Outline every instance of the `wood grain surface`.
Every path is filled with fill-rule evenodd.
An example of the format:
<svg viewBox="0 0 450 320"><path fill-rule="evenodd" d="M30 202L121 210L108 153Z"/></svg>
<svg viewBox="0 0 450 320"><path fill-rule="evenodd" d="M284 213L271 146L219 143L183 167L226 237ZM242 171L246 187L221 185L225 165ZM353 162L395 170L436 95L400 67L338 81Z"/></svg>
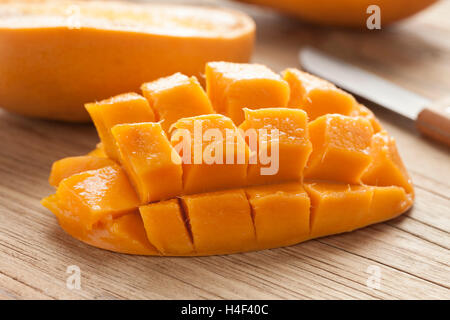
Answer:
<svg viewBox="0 0 450 320"><path fill-rule="evenodd" d="M185 258L143 257L113 253L88 246L70 237L61 230L54 216L38 203L41 198L54 192L46 182L52 162L63 157L84 154L94 147L98 140L93 125L77 125L27 119L0 111L0 299L126 299L204 299L208 298L249 299L381 299L427 298L450 299L450 154L449 149L422 137L416 133L412 124L390 112L369 104L389 132L396 138L400 152L413 179L417 197L413 209L397 219L346 234L328 237L285 248L225 256ZM313 45L384 77L424 96L435 99L449 95L450 89L450 1L442 1L428 10L401 24L387 30L360 32L344 29L333 29L309 26L268 11L224 1L200 1L207 4L219 4L244 10L255 18L259 31L253 60L279 71L286 67L298 66L297 51L304 44ZM81 268L81 290L70 290L66 288L67 268L72 264ZM368 266L379 266L381 273L380 289L372 289L367 286Z"/></svg>

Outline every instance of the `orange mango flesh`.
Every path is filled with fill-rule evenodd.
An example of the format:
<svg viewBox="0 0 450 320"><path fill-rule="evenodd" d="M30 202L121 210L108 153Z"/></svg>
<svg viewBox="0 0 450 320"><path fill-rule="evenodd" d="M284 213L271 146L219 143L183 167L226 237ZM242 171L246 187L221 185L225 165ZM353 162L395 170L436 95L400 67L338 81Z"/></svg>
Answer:
<svg viewBox="0 0 450 320"><path fill-rule="evenodd" d="M146 203L159 200L168 199L180 194L182 190L182 172L181 163L175 163L172 157L176 158L180 162L177 154L171 146L169 141L166 136L159 123L146 122L148 123L126 124L118 125L112 128L112 133L120 154L121 162L129 176L139 196L141 203Z"/></svg>
<svg viewBox="0 0 450 320"><path fill-rule="evenodd" d="M152 99L146 106L163 121L161 114L175 121L167 132L158 122L134 119L131 122L113 125L108 128L121 167L107 153L106 138L87 156L68 158L54 164L50 179L53 185L58 185L56 194L42 200L42 204L55 214L64 230L76 238L95 246L113 251L145 255L192 256L231 253L292 245L316 237L345 232L396 217L410 208L414 199L413 185L399 155L394 140L383 130L371 111L356 103L348 115L336 113L319 116L308 123L310 116L302 108L283 107L240 109L245 116L245 121L240 125L241 133L230 118L216 113L177 119L182 95L203 102L204 94L192 78L182 77L180 74L160 80L159 85L146 84L147 88L161 87L162 82L167 90L167 102L157 106ZM264 163L250 164L250 157L264 149L251 145L249 137L241 134L248 129L278 129L280 134L276 141L279 147L279 171L273 176L261 177L260 170ZM99 119L119 118L139 100L139 104L145 105L145 98L133 93L127 103L116 103L109 113L99 112ZM198 148L202 156L212 156L212 160L218 159L225 163L227 156L244 159L243 164L195 163L195 148ZM201 124L200 137L206 129L214 129L215 134L202 140L196 135L196 124ZM188 148L184 149L178 143L185 138L182 133L189 133ZM227 90L216 83L210 85L227 96ZM217 149L234 153L224 153L223 157L213 158ZM263 140L265 132L258 131L256 139ZM271 78L261 70L261 78ZM242 70L249 70L248 65L243 65ZM291 83L291 93L297 89ZM235 65L228 66L229 70L235 70ZM321 84L309 84L322 88ZM271 152L271 147L265 146Z"/></svg>
<svg viewBox="0 0 450 320"><path fill-rule="evenodd" d="M74 175L61 181L57 190L56 194L60 203L64 204L65 209L73 215L77 216L81 224L90 229L98 222L110 220L115 217L129 212L134 210L139 206L139 201L133 188L129 182L125 172L117 165L112 165L100 169L88 171Z"/></svg>
<svg viewBox="0 0 450 320"><path fill-rule="evenodd" d="M255 232L252 220L250 205L243 190L239 189L205 194L186 196L182 197L182 201L184 209L188 216L193 236L193 241L197 254L218 254L226 252L228 253L244 251L255 249Z"/></svg>
<svg viewBox="0 0 450 320"><path fill-rule="evenodd" d="M290 68L284 71L283 76L284 80L288 82L291 89L290 94L290 98L288 104L289 107L300 108L306 111L309 117L310 121L314 120L318 117L326 114L337 113L345 115L349 115L352 111L356 103L355 99L347 93L337 88L329 82L299 70Z"/></svg>
<svg viewBox="0 0 450 320"><path fill-rule="evenodd" d="M311 224L310 237L313 238L339 233L351 231L358 227L358 222L368 215L373 193L372 188L363 186L356 186L341 184L319 183L305 183L304 187L308 193L311 200Z"/></svg>
<svg viewBox="0 0 450 320"><path fill-rule="evenodd" d="M244 120L244 114L241 108L249 108L253 109L273 107L286 107L288 102L290 89L286 81L282 80L280 76L263 65L253 64L242 64L218 62L211 62L206 65L206 83L208 95L216 112L222 113L231 118L237 126Z"/></svg>
<svg viewBox="0 0 450 320"><path fill-rule="evenodd" d="M116 124L143 122L150 122L155 120L154 114L146 99L135 93L128 93L105 100L99 102L86 104L86 108L90 115L96 127L104 148L105 153L112 159L116 161L120 160L119 156L111 130Z"/></svg>
<svg viewBox="0 0 450 320"><path fill-rule="evenodd" d="M308 239L309 235L310 215L310 200L300 183L294 183L290 184L270 185L264 186L252 187L245 190L251 206L256 233L256 237L258 249L269 248L292 245Z"/></svg>
<svg viewBox="0 0 450 320"><path fill-rule="evenodd" d="M212 105L205 92L195 77L190 77L177 73L171 76L159 79L155 81L143 84L141 88L145 97L149 102L151 107L155 110L158 120L166 133L168 133L171 125L181 118L213 113Z"/></svg>
<svg viewBox="0 0 450 320"><path fill-rule="evenodd" d="M371 162L369 151L373 130L369 121L361 117L357 118L333 114L322 116L309 123L308 127L313 149L305 170L305 178L312 179L317 179L357 184L360 183L360 178Z"/></svg>
<svg viewBox="0 0 450 320"><path fill-rule="evenodd" d="M238 127L245 132L255 130L257 136L255 140L251 135L252 131L246 137L248 143L251 151L257 155L256 164L249 164L247 182L251 185L274 183L285 181L301 181L304 167L312 149L311 144L308 138L307 119L307 115L305 111L285 108L267 108L255 110L244 109L245 115L245 121ZM269 155L277 150L272 150L272 142L277 144L273 146L278 149L278 173L263 175L262 168L268 169L268 165L260 163L262 158ZM277 136L272 135L271 130L278 130ZM266 132L258 131L265 128ZM253 144L248 141L253 138Z"/></svg>
<svg viewBox="0 0 450 320"><path fill-rule="evenodd" d="M52 211L58 219L60 225L66 232L75 238L83 242L96 247L116 252L139 255L156 255L160 253L151 245L146 236L145 231L141 217L137 211L115 218L108 222L96 225L90 229L86 229L75 216L61 206L61 203L55 194L46 198L41 201L42 205Z"/></svg>
<svg viewBox="0 0 450 320"><path fill-rule="evenodd" d="M178 145L185 145L190 153L190 157L184 153L182 148L179 151L181 158L186 157L190 163L183 162L183 182L185 194L190 194L237 187L243 187L246 183L246 175L248 159L248 147L233 122L228 117L218 114L200 116L181 119L174 124L174 130L171 138L171 142L174 147ZM221 135L221 138L212 136L207 142L206 136L202 138L202 134L196 136L196 127L201 128L201 134L209 129L214 129L216 133ZM183 136L183 132L190 133L190 138ZM234 159L233 163L227 163L227 158ZM199 154L203 159L202 163L198 163ZM208 160L205 156L210 156Z"/></svg>
<svg viewBox="0 0 450 320"><path fill-rule="evenodd" d="M370 148L370 153L373 160L369 167L364 173L361 179L363 183L370 185L385 186L390 186L395 185L403 187L408 194L413 192L412 182L398 152L394 138L389 136L386 131L382 131L374 135L373 135Z"/></svg>
<svg viewBox="0 0 450 320"><path fill-rule="evenodd" d="M149 241L163 254L168 254L185 255L192 254L194 251L192 240L189 231L186 227L186 223L189 223L183 215L178 199L174 199L166 201L162 201L139 207Z"/></svg>
<svg viewBox="0 0 450 320"><path fill-rule="evenodd" d="M116 163L108 158L87 155L85 156L69 157L57 161L53 163L49 180L50 185L54 186L58 186L60 182L64 179L69 177L75 174L85 172L85 171L99 169L108 166L114 165Z"/></svg>

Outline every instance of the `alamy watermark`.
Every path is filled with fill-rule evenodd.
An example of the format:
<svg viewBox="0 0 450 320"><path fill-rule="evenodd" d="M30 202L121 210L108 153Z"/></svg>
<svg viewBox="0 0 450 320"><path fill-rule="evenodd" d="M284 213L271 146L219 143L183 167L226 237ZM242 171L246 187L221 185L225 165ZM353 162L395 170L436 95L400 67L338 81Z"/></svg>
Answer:
<svg viewBox="0 0 450 320"><path fill-rule="evenodd" d="M377 30L381 29L381 10L379 6L377 5L371 5L367 7L366 12L366 13L371 15L367 18L366 23L367 29L372 30Z"/></svg>
<svg viewBox="0 0 450 320"><path fill-rule="evenodd" d="M246 130L238 129L225 129L224 131L216 128L203 129L201 120L194 120L193 131L187 129L181 128L175 130L172 136L172 141L176 142L172 151L171 159L174 164L206 164L210 165L217 164L261 164L260 171L261 175L276 175L279 169L279 147L280 133L278 129L250 129Z"/></svg>

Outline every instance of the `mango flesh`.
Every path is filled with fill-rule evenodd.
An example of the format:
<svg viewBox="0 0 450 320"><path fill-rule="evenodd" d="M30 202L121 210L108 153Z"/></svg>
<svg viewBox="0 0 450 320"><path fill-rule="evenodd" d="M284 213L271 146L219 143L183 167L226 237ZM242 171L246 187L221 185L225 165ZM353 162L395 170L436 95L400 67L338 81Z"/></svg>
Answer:
<svg viewBox="0 0 450 320"><path fill-rule="evenodd" d="M373 132L370 122L364 118L360 117L351 117L334 114L322 116L309 123L308 128L313 149L305 170L305 178L333 181L338 181L344 183L358 184L363 173L370 164L372 159L369 154L369 149Z"/></svg>
<svg viewBox="0 0 450 320"><path fill-rule="evenodd" d="M87 229L82 225L78 219L66 211L61 207L56 195L52 195L42 200L41 203L56 215L61 226L66 232L75 238L83 242L96 247L116 252L139 255L156 255L160 253L151 245L146 236L144 227L140 216L137 211L121 216L105 223L95 225L93 229Z"/></svg>
<svg viewBox="0 0 450 320"><path fill-rule="evenodd" d="M92 106L100 122L113 117L106 131L113 142L108 150L106 137L89 155L64 159L53 166L50 180L57 188L57 193L42 200L42 204L55 214L64 230L82 241L107 250L136 254L176 256L195 256L232 253L291 245L314 238L345 232L393 218L409 209L413 205L414 193L412 183L398 153L395 141L383 129L371 111L356 102L349 110L336 110L336 105L316 105L318 114L325 110L338 113L319 115L313 121L301 105L290 109L280 105L269 108L240 108L246 119L240 126L225 115L229 96L225 85L238 83L245 93L244 79L250 80L248 87L255 88L255 78L262 79L269 91L278 86L266 79L279 80L262 67L220 63L222 69L211 70L208 95L218 100L210 104L224 110L215 113L184 117L183 112L193 112L208 105L204 103L205 94L194 79L177 74L145 85L154 98L161 94L162 100L148 98L150 102L135 93L110 99L112 106ZM255 164L251 162L255 154L260 156L265 151L270 154L278 148L279 169L273 176L263 176L260 171L267 165L259 156ZM332 86L313 79L307 89L323 96L320 101L325 101L336 94L347 96ZM140 110L157 115L155 121L133 119ZM137 107L137 111L128 123L122 123L120 116ZM233 81L220 78L227 70L235 77ZM246 134L250 129L255 130L256 145ZM168 130L163 129L164 120L174 121ZM290 92L297 92L296 82L290 82ZM196 162L196 150L200 152L202 162ZM113 160L107 151L115 153L118 162ZM270 135L272 130L279 131L277 136ZM304 94L290 97L299 100ZM183 109L183 105L190 105L190 110ZM331 96L324 86L334 92ZM187 144L179 144L185 137Z"/></svg>
<svg viewBox="0 0 450 320"><path fill-rule="evenodd" d="M305 183L304 187L308 193L311 200L311 224L310 237L313 238L334 234L351 231L358 227L358 223L365 216L369 216L369 209L373 194L372 188L363 186L356 186L341 184L319 183Z"/></svg>
<svg viewBox="0 0 450 320"><path fill-rule="evenodd" d="M146 99L139 95L134 93L128 93L95 103L89 103L85 106L91 117L96 127L102 143L104 151L108 157L116 161L120 160L119 155L111 130L115 125L125 123L146 122L150 122L155 120L154 112L150 107Z"/></svg>
<svg viewBox="0 0 450 320"><path fill-rule="evenodd" d="M179 201L176 199L166 201L162 201L139 207L149 241L163 254L187 255L194 253L194 248L191 237L190 231L187 227L188 222L188 218L183 215Z"/></svg>
<svg viewBox="0 0 450 320"><path fill-rule="evenodd" d="M248 147L233 122L228 118L222 115L216 114L200 116L181 119L174 124L174 130L171 138L171 142L174 147L178 145L183 145L187 146L187 150L179 149L180 158L187 158L183 163L183 185L185 194L190 194L244 186L246 181L248 158ZM196 128L201 128L201 133L207 133L211 129L212 137L204 137L203 134L196 135ZM189 133L190 137L183 135L183 133ZM190 152L190 156L184 152Z"/></svg>
<svg viewBox="0 0 450 320"><path fill-rule="evenodd" d="M192 229L193 239L194 245L197 253L204 254L219 254L225 252L230 253L255 249L255 232L252 219L250 206L245 193L243 190L229 190L227 191L196 195L182 197L182 201L185 211L189 217L190 225Z"/></svg>
<svg viewBox="0 0 450 320"><path fill-rule="evenodd" d="M182 172L181 163L176 163L176 161L180 161L178 155L171 146L159 123L147 122L149 123L126 124L118 125L112 128L112 133L119 151L121 162L129 176L139 196L141 203L146 203L159 200L168 199L180 194L182 190Z"/></svg>
<svg viewBox="0 0 450 320"><path fill-rule="evenodd" d="M166 133L168 133L171 125L181 118L213 113L211 103L203 89L195 77L188 77L180 73L177 73L171 76L159 79L155 81L143 84L141 88L145 97L149 102L151 107L155 110L158 120Z"/></svg>
<svg viewBox="0 0 450 320"><path fill-rule="evenodd" d="M254 64L243 64L219 62L211 62L206 65L206 85L208 95L216 112L224 114L231 118L237 126L244 120L243 108L249 108L253 109L273 107L286 107L288 102L290 89L288 83L282 79L279 75L262 65Z"/></svg>
<svg viewBox="0 0 450 320"><path fill-rule="evenodd" d="M114 165L116 163L108 158L92 156L86 155L87 156L69 157L65 158L57 161L53 163L49 180L50 185L57 187L61 181L75 174L85 172L85 171L99 169L108 166Z"/></svg>
<svg viewBox="0 0 450 320"><path fill-rule="evenodd" d="M250 132L245 136L249 145L250 150L257 155L256 163L249 163L247 180L250 185L266 184L287 181L301 181L303 176L303 170L305 166L312 149L308 136L307 119L307 115L304 111L285 108L266 108L256 110L244 109L245 115L245 120L239 128L245 132ZM263 164L262 161L272 153L278 154L276 166L276 173L266 174L263 170L267 172L270 168L268 164ZM251 135L256 131L256 139ZM253 143L248 142L253 138ZM275 149L279 150L272 150L272 144ZM272 130L278 130L276 133ZM267 131L259 131L263 129Z"/></svg>
<svg viewBox="0 0 450 320"><path fill-rule="evenodd" d="M100 169L88 171L74 175L61 181L57 190L56 195L66 212L77 217L81 225L85 226L89 231L97 222L106 221L134 210L139 206L139 201L136 194L125 173L121 167L117 165L112 165Z"/></svg>
<svg viewBox="0 0 450 320"><path fill-rule="evenodd" d="M285 184L261 186L248 188L245 191L252 209L252 213L255 227L258 249L269 248L292 245L305 240L309 237L310 217L310 200L301 183L294 183L290 184Z"/></svg>
<svg viewBox="0 0 450 320"><path fill-rule="evenodd" d="M326 114L337 113L344 115L349 115L353 109L356 103L355 99L347 93L337 88L329 82L299 70L290 68L284 71L283 76L284 80L288 82L291 89L290 94L290 98L288 104L289 107L301 108L308 114L310 121L314 120L318 117Z"/></svg>
<svg viewBox="0 0 450 320"><path fill-rule="evenodd" d="M373 160L370 165L364 173L362 177L362 182L369 185L386 186L398 185L404 188L406 192L411 193L413 192L412 182L397 150L396 144L394 139L388 135L386 131L382 131L372 136L370 150L370 154Z"/></svg>

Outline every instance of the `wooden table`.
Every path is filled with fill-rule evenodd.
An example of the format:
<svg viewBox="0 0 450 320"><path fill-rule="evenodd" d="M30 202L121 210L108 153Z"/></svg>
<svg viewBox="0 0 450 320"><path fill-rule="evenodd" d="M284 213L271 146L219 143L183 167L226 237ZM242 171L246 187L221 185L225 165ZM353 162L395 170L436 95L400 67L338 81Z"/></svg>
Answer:
<svg viewBox="0 0 450 320"><path fill-rule="evenodd" d="M417 197L414 208L397 219L350 233L314 240L291 247L236 255L192 258L141 257L112 253L88 246L70 237L61 230L54 216L38 203L41 198L54 191L46 182L51 164L54 160L67 156L84 154L94 147L98 139L92 126L31 120L0 111L0 298L8 299L25 298L93 298L97 299L148 298L152 299L181 298L277 299L426 298L450 299L450 236L450 165L449 149L426 140L415 133L410 123L381 108L372 108L385 127L397 140L400 151L414 181ZM237 4L231 6L244 9L254 17L258 26L258 39L253 61L264 63L278 71L289 66L298 66L297 51L303 44L312 44L430 98L439 98L450 92L450 1L443 1L431 9L389 30L362 33L348 30L313 27L281 17L274 13ZM66 289L67 268L71 264L81 268L81 290ZM370 289L367 285L369 266L378 266L381 273L380 289Z"/></svg>

